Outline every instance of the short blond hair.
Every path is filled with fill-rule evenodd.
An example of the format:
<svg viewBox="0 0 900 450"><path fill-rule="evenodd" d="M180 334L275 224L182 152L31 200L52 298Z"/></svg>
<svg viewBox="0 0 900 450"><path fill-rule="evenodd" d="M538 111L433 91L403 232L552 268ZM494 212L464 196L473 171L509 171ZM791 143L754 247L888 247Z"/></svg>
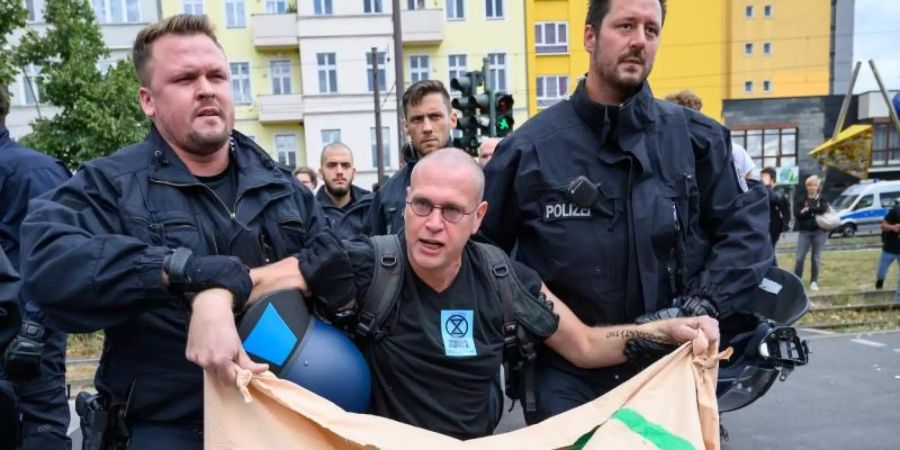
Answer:
<svg viewBox="0 0 900 450"><path fill-rule="evenodd" d="M689 90L686 89L679 92L671 94L665 97L665 100L697 111L700 111L702 107L702 100L696 94Z"/></svg>
<svg viewBox="0 0 900 450"><path fill-rule="evenodd" d="M806 178L805 183L806 187L813 183L821 183L821 178L817 175L810 175L810 176Z"/></svg>
<svg viewBox="0 0 900 450"><path fill-rule="evenodd" d="M152 44L161 37L168 35L188 36L198 34L207 35L221 50L222 48L217 39L213 25L205 15L192 15L183 14L172 16L143 28L135 39L132 52L132 58L138 79L143 87L150 87L150 76L148 68L152 53Z"/></svg>

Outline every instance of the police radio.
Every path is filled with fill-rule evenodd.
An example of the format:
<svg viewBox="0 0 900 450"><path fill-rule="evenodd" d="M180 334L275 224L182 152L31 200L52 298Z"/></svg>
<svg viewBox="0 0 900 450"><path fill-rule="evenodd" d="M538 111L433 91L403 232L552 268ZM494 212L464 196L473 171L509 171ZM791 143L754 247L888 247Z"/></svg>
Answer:
<svg viewBox="0 0 900 450"><path fill-rule="evenodd" d="M605 197L599 189L600 183L594 184L586 176L579 176L571 181L565 190L567 200L575 204L580 207L593 209L608 217L612 217L614 214L600 202L601 198L605 201Z"/></svg>

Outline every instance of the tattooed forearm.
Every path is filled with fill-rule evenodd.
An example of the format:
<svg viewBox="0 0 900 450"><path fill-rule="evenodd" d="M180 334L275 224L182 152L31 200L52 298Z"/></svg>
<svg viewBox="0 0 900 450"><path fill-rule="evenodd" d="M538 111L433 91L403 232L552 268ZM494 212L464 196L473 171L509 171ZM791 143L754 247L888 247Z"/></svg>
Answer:
<svg viewBox="0 0 900 450"><path fill-rule="evenodd" d="M620 338L624 340L628 340L637 338L641 338L654 341L665 342L669 341L665 337L633 329L618 329L609 331L606 335L607 338Z"/></svg>

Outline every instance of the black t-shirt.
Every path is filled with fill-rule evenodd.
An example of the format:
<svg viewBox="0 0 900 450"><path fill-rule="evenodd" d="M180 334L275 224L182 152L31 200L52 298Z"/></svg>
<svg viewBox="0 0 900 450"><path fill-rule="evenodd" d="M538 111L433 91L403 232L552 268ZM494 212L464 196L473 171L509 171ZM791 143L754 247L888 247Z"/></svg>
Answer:
<svg viewBox="0 0 900 450"><path fill-rule="evenodd" d="M462 439L479 437L490 433L491 421L487 407L493 380L497 375L503 359L502 313L499 299L486 275L491 272L478 268L477 249L470 243L465 250L458 276L445 291L438 293L419 279L407 264L397 310L386 318L386 335L378 339L368 339L361 344L373 377L371 413ZM359 293L367 291L374 269L374 250L368 240L356 240L348 243L349 256L353 264ZM533 296L539 295L540 281L535 272L513 262L514 272ZM401 245L405 252L406 246L401 236Z"/></svg>
<svg viewBox="0 0 900 450"><path fill-rule="evenodd" d="M895 254L900 254L900 233L889 231L882 231L883 251ZM883 219L889 224L894 225L900 222L900 205L894 205Z"/></svg>
<svg viewBox="0 0 900 450"><path fill-rule="evenodd" d="M233 213L235 207L237 191L237 180L234 168L236 166L229 157L229 164L225 170L219 174L208 177L197 177L199 181L211 189L223 203L223 214L226 207L229 212Z"/></svg>

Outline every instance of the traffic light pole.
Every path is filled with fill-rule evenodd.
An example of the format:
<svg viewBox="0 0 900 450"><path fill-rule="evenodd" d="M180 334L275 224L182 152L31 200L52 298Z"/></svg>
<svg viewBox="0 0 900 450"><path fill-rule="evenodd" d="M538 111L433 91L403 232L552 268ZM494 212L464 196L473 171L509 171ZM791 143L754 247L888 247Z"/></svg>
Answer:
<svg viewBox="0 0 900 450"><path fill-rule="evenodd" d="M488 57L483 57L483 65L482 72L485 79L485 93L487 97L489 108L489 116L490 120L489 131L489 137L497 137L495 124L496 122L496 111L495 98L496 86L493 86L493 80L490 76L490 63Z"/></svg>
<svg viewBox="0 0 900 450"><path fill-rule="evenodd" d="M378 74L378 53L376 47L371 47L372 58L373 88L374 93L375 123L376 153L377 183L381 183L383 179L385 170L384 165L384 161L382 135L381 104L380 99L380 86Z"/></svg>

